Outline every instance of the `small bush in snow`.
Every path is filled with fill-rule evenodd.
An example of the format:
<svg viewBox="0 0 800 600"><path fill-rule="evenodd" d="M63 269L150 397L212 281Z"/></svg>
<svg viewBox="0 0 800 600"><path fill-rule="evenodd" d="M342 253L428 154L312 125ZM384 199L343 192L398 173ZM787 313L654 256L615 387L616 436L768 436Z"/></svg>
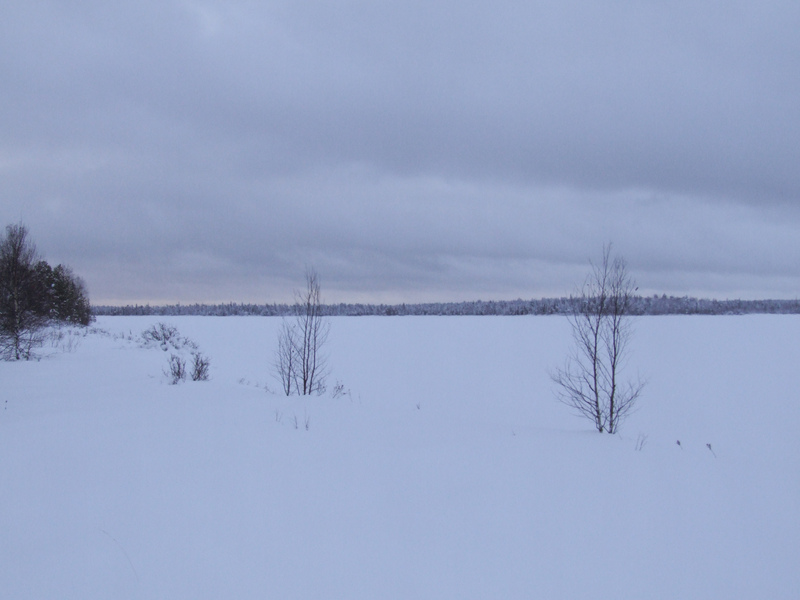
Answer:
<svg viewBox="0 0 800 600"><path fill-rule="evenodd" d="M174 326L160 322L141 332L141 336L144 341L145 345L155 345L159 346L166 352L170 344L176 349L180 348L177 341L179 337L178 330Z"/></svg>
<svg viewBox="0 0 800 600"><path fill-rule="evenodd" d="M193 381L207 381L209 377L210 359L198 351L192 353L192 359L193 357L191 377Z"/></svg>
<svg viewBox="0 0 800 600"><path fill-rule="evenodd" d="M144 347L158 347L166 352L171 347L179 353L171 353L168 363L168 368L165 373L173 385L190 377L194 381L207 381L210 377L210 358L200 352L198 344L185 336L181 336L176 327L163 322L159 322L142 332L140 337L143 342ZM192 357L190 368L187 368L186 360L180 354L188 348Z"/></svg>
<svg viewBox="0 0 800 600"><path fill-rule="evenodd" d="M86 336L86 331L80 333L74 329L57 326L50 329L48 336L51 346L63 352L70 353L75 351L80 344L81 338Z"/></svg>
<svg viewBox="0 0 800 600"><path fill-rule="evenodd" d="M170 379L170 383L174 385L185 380L187 375L186 370L186 361L178 355L171 353L168 364L168 369L165 373Z"/></svg>
<svg viewBox="0 0 800 600"><path fill-rule="evenodd" d="M188 347L195 350L197 349L197 344L188 338L180 335L176 327L163 322L159 322L142 332L141 337L146 347L159 346L163 351L167 351L171 345L171 347L178 350Z"/></svg>
<svg viewBox="0 0 800 600"><path fill-rule="evenodd" d="M350 395L350 390L345 388L344 384L337 380L336 385L333 387L332 396L335 399L346 395Z"/></svg>

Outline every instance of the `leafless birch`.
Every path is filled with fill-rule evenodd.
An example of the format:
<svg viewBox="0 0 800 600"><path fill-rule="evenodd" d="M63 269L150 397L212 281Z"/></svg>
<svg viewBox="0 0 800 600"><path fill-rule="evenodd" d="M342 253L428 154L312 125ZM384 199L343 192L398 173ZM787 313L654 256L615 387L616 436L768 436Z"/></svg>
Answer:
<svg viewBox="0 0 800 600"><path fill-rule="evenodd" d="M281 382L282 389L287 396L292 394L295 381L295 373L296 367L295 363L296 349L297 345L294 324L291 324L284 319L282 322L278 340L278 346L275 358L275 367L277 375Z"/></svg>
<svg viewBox="0 0 800 600"><path fill-rule="evenodd" d="M329 332L329 324L322 314L322 306L319 279L315 270L310 269L306 271L306 290L296 293L296 311L295 322L291 324L284 322L279 337L275 366L282 384L283 391L288 395L295 393L299 395L320 394L325 391L325 381L327 373L326 358L322 350Z"/></svg>
<svg viewBox="0 0 800 600"><path fill-rule="evenodd" d="M569 318L575 348L564 366L550 375L558 387L557 395L561 401L592 421L599 432L615 433L619 425L631 412L644 386L642 380L621 382L620 372L627 356L627 348L632 335L630 315L636 287L628 273L625 261L620 257L611 258L611 245L603 248L602 262L598 265L592 263L592 269L578 297L574 299L573 311Z"/></svg>

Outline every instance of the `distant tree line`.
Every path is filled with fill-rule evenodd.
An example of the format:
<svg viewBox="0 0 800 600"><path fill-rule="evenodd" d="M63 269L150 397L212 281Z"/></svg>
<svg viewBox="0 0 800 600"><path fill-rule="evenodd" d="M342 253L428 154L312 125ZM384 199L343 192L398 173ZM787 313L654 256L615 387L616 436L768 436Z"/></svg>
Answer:
<svg viewBox="0 0 800 600"><path fill-rule="evenodd" d="M477 301L442 303L389 304L324 304L320 306L320 315L325 316L403 316L544 315L572 315L580 299L571 297L526 300L496 301ZM631 299L630 315L731 315L754 314L800 314L800 300L719 300L655 295L646 297L636 296ZM93 315L101 316L182 316L294 316L298 314L298 306L291 304L261 304L228 303L224 304L177 304L157 306L145 305L105 306L92 306Z"/></svg>
<svg viewBox="0 0 800 600"><path fill-rule="evenodd" d="M4 236L0 240L0 357L17 360L30 358L32 349L41 343L41 332L46 326L55 322L88 325L93 318L85 284L68 266L59 264L54 268L39 256L25 225L7 225Z"/></svg>

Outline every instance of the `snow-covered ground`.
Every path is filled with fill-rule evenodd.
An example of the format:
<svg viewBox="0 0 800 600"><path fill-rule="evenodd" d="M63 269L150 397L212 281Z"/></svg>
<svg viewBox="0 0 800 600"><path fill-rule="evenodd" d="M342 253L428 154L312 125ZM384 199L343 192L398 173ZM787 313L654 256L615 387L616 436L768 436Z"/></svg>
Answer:
<svg viewBox="0 0 800 600"><path fill-rule="evenodd" d="M602 435L555 400L547 370L561 365L570 344L568 323L562 317L475 317L335 318L329 341L329 392L322 397L285 398L271 372L280 318L104 317L95 324L108 334L92 334L43 349L41 362L0 363L0 597L14 599L416 598L797 599L800 592L800 318L790 316L741 317L648 317L637 320L629 369L649 379L638 409L615 436ZM137 346L136 335L158 320L172 323L212 358L211 381L169 385L163 373L169 353ZM350 393L333 398L337 380Z"/></svg>

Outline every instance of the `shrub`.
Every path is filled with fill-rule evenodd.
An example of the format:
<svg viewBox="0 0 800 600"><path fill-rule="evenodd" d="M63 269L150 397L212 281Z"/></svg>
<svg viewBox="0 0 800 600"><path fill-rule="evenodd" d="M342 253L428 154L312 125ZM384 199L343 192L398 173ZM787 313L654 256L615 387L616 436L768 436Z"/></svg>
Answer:
<svg viewBox="0 0 800 600"><path fill-rule="evenodd" d="M171 353L168 364L168 371L165 371L165 375L170 378L170 384L175 385L186 379L186 361L178 355Z"/></svg>
<svg viewBox="0 0 800 600"><path fill-rule="evenodd" d="M142 332L141 336L146 346L155 345L160 346L162 350L167 351L170 345L176 349L180 349L180 337L177 328L163 322L159 322Z"/></svg>
<svg viewBox="0 0 800 600"><path fill-rule="evenodd" d="M191 377L193 381L207 381L209 377L210 359L198 351L192 353L192 358L193 356Z"/></svg>

